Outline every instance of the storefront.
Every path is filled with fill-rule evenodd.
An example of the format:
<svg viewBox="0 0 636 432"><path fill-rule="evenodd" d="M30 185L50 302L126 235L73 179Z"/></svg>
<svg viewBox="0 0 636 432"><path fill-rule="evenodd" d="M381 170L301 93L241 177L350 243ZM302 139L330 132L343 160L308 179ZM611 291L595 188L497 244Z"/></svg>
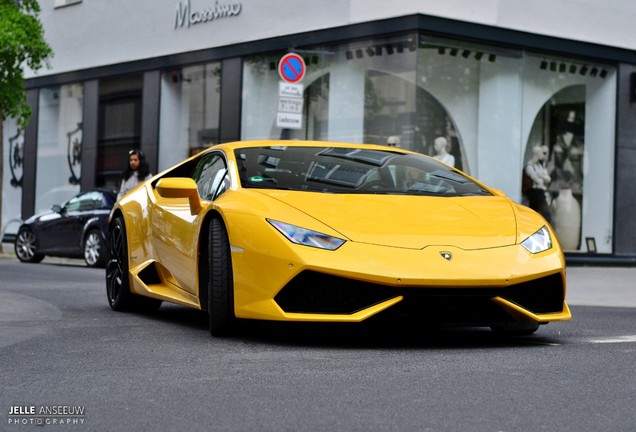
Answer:
<svg viewBox="0 0 636 432"><path fill-rule="evenodd" d="M636 180L635 111L632 107L636 59L633 51L548 37L419 14L291 34L218 47L114 64L30 79L27 91L35 112L26 131L19 131L10 120L5 123L5 157L11 177L5 182L3 224L48 208L84 188L116 185L130 147L144 149L154 173L219 142L241 139L307 139L361 142L396 146L436 156L542 212L554 227L571 262L636 263L636 224L631 217L636 208L636 193L624 183ZM290 51L304 58L305 70L300 84L299 103L292 108L298 120L291 128L280 123L280 59ZM192 11L190 3L178 3L174 31L203 26L214 11ZM528 165L539 163L547 176L540 191L524 188L523 173ZM246 7L237 3L221 19L238 23Z"/></svg>

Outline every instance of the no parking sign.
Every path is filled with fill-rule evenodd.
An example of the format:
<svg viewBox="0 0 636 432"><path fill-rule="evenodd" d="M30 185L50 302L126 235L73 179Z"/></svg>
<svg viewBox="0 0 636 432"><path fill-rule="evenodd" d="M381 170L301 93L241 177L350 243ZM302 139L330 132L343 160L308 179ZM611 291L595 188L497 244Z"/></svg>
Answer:
<svg viewBox="0 0 636 432"><path fill-rule="evenodd" d="M293 53L289 53L281 58L278 67L279 74L282 80L289 83L299 83L303 78L306 71L306 66L304 60L300 55Z"/></svg>
<svg viewBox="0 0 636 432"><path fill-rule="evenodd" d="M284 129L302 129L303 123L303 110L304 100L303 95L304 85L299 83L304 77L306 70L306 66L302 57L294 53L289 53L282 57L278 66L279 75L283 81L279 83L279 93L277 119L277 126Z"/></svg>

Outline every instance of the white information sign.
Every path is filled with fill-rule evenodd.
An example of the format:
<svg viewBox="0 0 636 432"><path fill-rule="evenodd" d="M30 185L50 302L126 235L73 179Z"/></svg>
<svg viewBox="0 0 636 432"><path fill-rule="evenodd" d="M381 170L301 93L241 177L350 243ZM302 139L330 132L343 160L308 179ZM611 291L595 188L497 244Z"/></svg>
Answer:
<svg viewBox="0 0 636 432"><path fill-rule="evenodd" d="M289 83L281 81L279 84L279 91L277 121L277 127L288 129L302 129L303 119L303 107L304 101L303 96L304 86L300 84Z"/></svg>
<svg viewBox="0 0 636 432"><path fill-rule="evenodd" d="M279 97L278 102L278 112L285 113L302 113L303 105L303 99L297 98Z"/></svg>
<svg viewBox="0 0 636 432"><path fill-rule="evenodd" d="M279 96L284 97L290 97L303 98L304 84L293 84L280 81L279 84Z"/></svg>
<svg viewBox="0 0 636 432"><path fill-rule="evenodd" d="M281 128L290 129L302 129L302 114L286 113L279 112L277 115L277 126Z"/></svg>

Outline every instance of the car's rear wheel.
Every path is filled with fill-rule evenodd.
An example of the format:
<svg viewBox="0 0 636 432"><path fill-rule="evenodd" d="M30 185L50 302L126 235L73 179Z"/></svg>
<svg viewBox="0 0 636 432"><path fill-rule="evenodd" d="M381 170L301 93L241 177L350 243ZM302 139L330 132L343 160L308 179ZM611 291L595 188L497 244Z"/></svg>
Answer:
<svg viewBox="0 0 636 432"><path fill-rule="evenodd" d="M210 323L210 331L213 336L227 336L232 334L236 326L236 320L234 312L233 278L232 271L231 255L227 230L221 219L213 218L210 223L207 259L209 275L208 282L208 311Z"/></svg>
<svg viewBox="0 0 636 432"><path fill-rule="evenodd" d="M21 262L36 263L43 261L44 255L37 253L37 240L35 235L31 229L27 227L24 227L19 230L14 244L14 248L16 255Z"/></svg>
<svg viewBox="0 0 636 432"><path fill-rule="evenodd" d="M84 247L83 249L85 262L90 267L104 267L106 260L106 246L98 229L91 229L84 239Z"/></svg>
<svg viewBox="0 0 636 432"><path fill-rule="evenodd" d="M109 228L109 232L107 250L106 273L106 285L108 301L112 309L116 311L126 311L135 310L152 311L159 308L161 301L155 299L142 297L131 293L130 289L127 241L125 226L122 218L118 217L114 219Z"/></svg>
<svg viewBox="0 0 636 432"><path fill-rule="evenodd" d="M521 336L532 335L537 331L539 327L539 323L528 321L519 322L501 323L491 325L491 330L498 334L509 336Z"/></svg>

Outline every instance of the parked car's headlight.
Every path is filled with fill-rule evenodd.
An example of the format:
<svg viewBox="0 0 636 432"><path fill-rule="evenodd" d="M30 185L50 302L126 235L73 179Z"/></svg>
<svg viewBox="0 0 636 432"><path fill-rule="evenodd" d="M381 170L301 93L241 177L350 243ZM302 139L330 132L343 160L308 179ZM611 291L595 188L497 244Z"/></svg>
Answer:
<svg viewBox="0 0 636 432"><path fill-rule="evenodd" d="M345 243L345 240L289 224L275 220L267 219L267 221L292 242L296 244L330 250L335 250Z"/></svg>
<svg viewBox="0 0 636 432"><path fill-rule="evenodd" d="M547 250L552 247L552 242L551 237L549 231L546 226L544 226L522 242L521 245L530 252L534 254L542 252Z"/></svg>

